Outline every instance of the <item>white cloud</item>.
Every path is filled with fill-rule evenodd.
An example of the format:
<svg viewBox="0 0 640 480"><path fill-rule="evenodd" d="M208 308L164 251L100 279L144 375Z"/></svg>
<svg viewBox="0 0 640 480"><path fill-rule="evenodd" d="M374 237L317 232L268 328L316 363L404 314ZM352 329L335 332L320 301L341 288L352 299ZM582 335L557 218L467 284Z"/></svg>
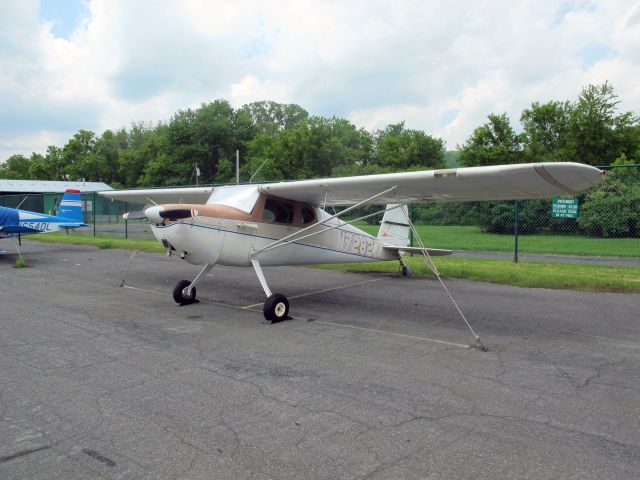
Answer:
<svg viewBox="0 0 640 480"><path fill-rule="evenodd" d="M50 25L40 18L37 0L0 3L0 160L14 153L44 152L52 140L59 146L81 128L97 131L129 125L135 121L166 121L175 111L224 97L236 107L258 99L300 104L312 114L347 117L359 126L373 129L404 120L408 128L424 129L430 135L443 137L450 149L467 139L475 127L485 122L488 114L506 112L516 124L521 111L535 101L574 100L584 85L611 81L626 110L640 111L640 91L636 80L640 72L640 3L614 0L551 2L408 0L398 2L317 0L266 1L242 0L235 2L199 0L90 0L85 18L67 38L54 37Z"/></svg>

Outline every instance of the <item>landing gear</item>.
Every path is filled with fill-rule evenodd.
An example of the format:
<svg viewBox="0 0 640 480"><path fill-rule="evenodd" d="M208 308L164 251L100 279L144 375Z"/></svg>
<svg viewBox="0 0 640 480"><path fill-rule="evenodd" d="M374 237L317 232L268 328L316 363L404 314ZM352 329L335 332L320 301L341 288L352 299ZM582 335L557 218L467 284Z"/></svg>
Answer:
<svg viewBox="0 0 640 480"><path fill-rule="evenodd" d="M401 268L402 275L406 277L409 276L411 276L411 271L408 265L404 262L402 258L399 258L399 260Z"/></svg>
<svg viewBox="0 0 640 480"><path fill-rule="evenodd" d="M213 268L214 264L206 264L193 281L183 280L179 281L174 288L173 293L173 297L176 302L182 306L185 305L197 302L196 297L196 284L200 282L203 277Z"/></svg>
<svg viewBox="0 0 640 480"><path fill-rule="evenodd" d="M252 257L251 261L258 278L267 298L263 307L263 313L266 319L273 322L276 322L284 320L288 318L289 307L289 303L286 297L280 293L273 294L269 288L258 260Z"/></svg>
<svg viewBox="0 0 640 480"><path fill-rule="evenodd" d="M180 280L176 285L173 291L173 296L174 300L182 306L183 305L194 303L196 299L196 291L195 287L189 288L192 282L185 280Z"/></svg>
<svg viewBox="0 0 640 480"><path fill-rule="evenodd" d="M265 318L273 322L281 321L287 318L289 309L289 304L288 300L284 295L276 293L268 297L264 304L263 311Z"/></svg>

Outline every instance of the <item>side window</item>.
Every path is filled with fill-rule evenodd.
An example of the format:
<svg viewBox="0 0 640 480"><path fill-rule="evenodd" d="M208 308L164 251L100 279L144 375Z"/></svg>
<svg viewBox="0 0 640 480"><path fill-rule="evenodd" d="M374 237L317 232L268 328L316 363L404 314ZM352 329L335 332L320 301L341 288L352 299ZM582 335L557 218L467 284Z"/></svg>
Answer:
<svg viewBox="0 0 640 480"><path fill-rule="evenodd" d="M289 224L293 222L294 206L287 203L270 198L266 200L263 212L262 219L265 221L279 223L285 223Z"/></svg>
<svg viewBox="0 0 640 480"><path fill-rule="evenodd" d="M314 211L307 207L302 207L301 214L301 220L303 225L307 225L315 220L315 216Z"/></svg>

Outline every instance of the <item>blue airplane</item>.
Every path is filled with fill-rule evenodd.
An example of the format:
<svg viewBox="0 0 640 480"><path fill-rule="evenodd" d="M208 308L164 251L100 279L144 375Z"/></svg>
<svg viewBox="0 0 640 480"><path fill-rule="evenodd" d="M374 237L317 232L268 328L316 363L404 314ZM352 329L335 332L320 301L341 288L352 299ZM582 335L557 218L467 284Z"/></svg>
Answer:
<svg viewBox="0 0 640 480"><path fill-rule="evenodd" d="M28 234L49 233L57 231L72 229L89 226L83 222L83 215L81 198L79 190L68 189L64 194L56 215L50 215L24 210L4 207L0 207L0 238L4 238L17 236L20 241L21 235Z"/></svg>

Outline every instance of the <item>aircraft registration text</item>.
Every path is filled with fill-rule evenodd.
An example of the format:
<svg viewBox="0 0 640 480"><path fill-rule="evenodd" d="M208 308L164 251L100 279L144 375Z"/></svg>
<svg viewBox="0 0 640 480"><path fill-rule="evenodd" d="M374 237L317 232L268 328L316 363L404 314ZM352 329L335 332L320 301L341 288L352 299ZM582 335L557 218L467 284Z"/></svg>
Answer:
<svg viewBox="0 0 640 480"><path fill-rule="evenodd" d="M20 222L20 226L21 226L41 231L45 232L50 230L50 224L47 222Z"/></svg>
<svg viewBox="0 0 640 480"><path fill-rule="evenodd" d="M374 258L375 239L367 236L345 231L339 230L337 250L347 253L370 257Z"/></svg>

